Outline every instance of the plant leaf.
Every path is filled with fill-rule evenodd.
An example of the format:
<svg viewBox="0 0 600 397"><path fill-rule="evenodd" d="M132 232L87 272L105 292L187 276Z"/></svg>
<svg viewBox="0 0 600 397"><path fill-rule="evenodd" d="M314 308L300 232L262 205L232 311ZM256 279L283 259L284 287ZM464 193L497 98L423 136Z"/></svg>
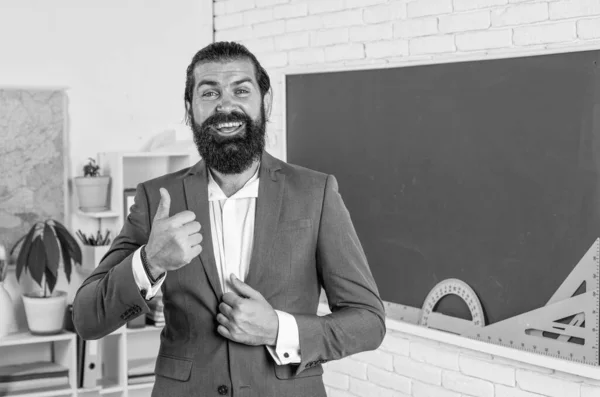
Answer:
<svg viewBox="0 0 600 397"><path fill-rule="evenodd" d="M57 282L57 278L51 271L49 267L45 267L45 280L49 290L50 295L51 295L55 287Z"/></svg>
<svg viewBox="0 0 600 397"><path fill-rule="evenodd" d="M19 245L19 243L20 243L24 240L27 235L27 234L24 235L20 237L15 243L10 251L9 256L11 256L13 255L15 250Z"/></svg>
<svg viewBox="0 0 600 397"><path fill-rule="evenodd" d="M80 248L78 244L74 238L71 234L65 227L65 226L58 222L59 221L54 221L54 225L58 236L62 237L61 241L66 243L69 251L76 263L81 264L82 258L82 253Z"/></svg>
<svg viewBox="0 0 600 397"><path fill-rule="evenodd" d="M66 259L65 260L64 249L63 251L63 258L64 270L67 280L68 283L70 283L70 278L72 270L72 260L67 251L66 255Z"/></svg>
<svg viewBox="0 0 600 397"><path fill-rule="evenodd" d="M70 284L70 278L72 266L72 260L69 248L68 242L64 240L63 234L55 225L55 229L60 245L62 255L62 259L64 266L64 270L68 281Z"/></svg>
<svg viewBox="0 0 600 397"><path fill-rule="evenodd" d="M58 271L60 255L58 241L53 229L47 222L44 226L43 235L43 240L47 263L47 269L53 274L55 282L58 276Z"/></svg>
<svg viewBox="0 0 600 397"><path fill-rule="evenodd" d="M42 287L42 280L46 266L46 255L43 242L41 237L37 236L33 241L31 246L30 253L27 259L27 267L33 279Z"/></svg>
<svg viewBox="0 0 600 397"><path fill-rule="evenodd" d="M16 273L17 280L19 280L22 272L27 266L28 257L29 255L34 233L35 231L36 225L33 225L25 238L21 246L17 260L17 264Z"/></svg>

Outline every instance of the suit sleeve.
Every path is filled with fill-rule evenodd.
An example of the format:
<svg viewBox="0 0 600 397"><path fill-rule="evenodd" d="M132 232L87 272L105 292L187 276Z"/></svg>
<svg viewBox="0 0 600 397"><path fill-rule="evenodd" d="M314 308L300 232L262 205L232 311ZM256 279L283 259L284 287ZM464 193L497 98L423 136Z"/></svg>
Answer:
<svg viewBox="0 0 600 397"><path fill-rule="evenodd" d="M136 317L150 311L145 300L140 291L134 277L132 262L135 251L147 242L151 226L147 196L143 185L139 184L136 190L135 201L120 233L114 241L110 249L93 272L82 284L77 291L73 304L73 320L76 331L84 339L98 339L112 332Z"/></svg>
<svg viewBox="0 0 600 397"><path fill-rule="evenodd" d="M318 235L316 258L318 273L332 313L325 316L295 314L299 330L301 358L296 374L317 364L338 359L363 351L376 349L381 343L386 333L384 308L364 253L348 212L339 193L336 179L330 174L326 183Z"/></svg>

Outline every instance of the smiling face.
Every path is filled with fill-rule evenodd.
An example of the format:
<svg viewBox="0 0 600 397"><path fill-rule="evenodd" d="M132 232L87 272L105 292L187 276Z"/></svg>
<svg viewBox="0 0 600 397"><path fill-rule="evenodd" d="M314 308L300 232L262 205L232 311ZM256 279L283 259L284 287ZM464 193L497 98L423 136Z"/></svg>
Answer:
<svg viewBox="0 0 600 397"><path fill-rule="evenodd" d="M191 107L192 128L195 142L201 155L209 167L226 174L240 173L249 168L253 161L260 158L264 149L265 139L265 117L264 102L257 81L254 67L250 60L240 59L224 62L208 62L198 64L194 69L194 86Z"/></svg>

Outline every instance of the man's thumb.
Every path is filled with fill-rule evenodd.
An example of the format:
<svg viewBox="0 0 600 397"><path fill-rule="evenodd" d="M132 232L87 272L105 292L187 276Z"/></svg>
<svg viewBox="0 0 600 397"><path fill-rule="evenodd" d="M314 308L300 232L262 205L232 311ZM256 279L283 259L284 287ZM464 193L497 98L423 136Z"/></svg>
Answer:
<svg viewBox="0 0 600 397"><path fill-rule="evenodd" d="M165 188L160 188L159 190L161 197L154 219L155 220L165 219L169 217L170 206L171 200L170 196L168 192Z"/></svg>
<svg viewBox="0 0 600 397"><path fill-rule="evenodd" d="M230 280L232 285L236 291L238 295L247 298L256 298L259 296L263 297L260 293L239 279L232 273L230 276Z"/></svg>

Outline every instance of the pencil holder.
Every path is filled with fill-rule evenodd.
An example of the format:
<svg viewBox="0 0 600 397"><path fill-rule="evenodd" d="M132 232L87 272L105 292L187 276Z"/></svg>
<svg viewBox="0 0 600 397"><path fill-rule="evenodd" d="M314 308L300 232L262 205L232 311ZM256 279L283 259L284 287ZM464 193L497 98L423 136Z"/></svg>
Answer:
<svg viewBox="0 0 600 397"><path fill-rule="evenodd" d="M81 270L85 273L91 273L99 264L103 256L106 254L110 247L109 245L100 246L96 246L84 245L82 248L82 263Z"/></svg>

